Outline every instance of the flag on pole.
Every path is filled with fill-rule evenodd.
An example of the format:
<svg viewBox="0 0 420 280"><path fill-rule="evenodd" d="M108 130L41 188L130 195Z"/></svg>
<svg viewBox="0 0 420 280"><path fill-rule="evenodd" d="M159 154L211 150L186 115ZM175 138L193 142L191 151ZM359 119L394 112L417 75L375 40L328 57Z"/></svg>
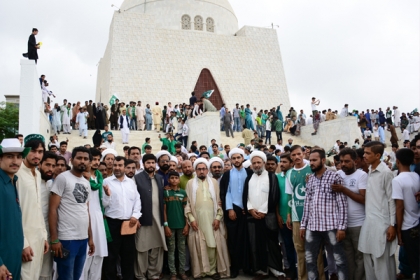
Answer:
<svg viewBox="0 0 420 280"><path fill-rule="evenodd" d="M117 99L119 98L115 95L113 95L110 100L109 102L111 106L114 105L116 99Z"/></svg>

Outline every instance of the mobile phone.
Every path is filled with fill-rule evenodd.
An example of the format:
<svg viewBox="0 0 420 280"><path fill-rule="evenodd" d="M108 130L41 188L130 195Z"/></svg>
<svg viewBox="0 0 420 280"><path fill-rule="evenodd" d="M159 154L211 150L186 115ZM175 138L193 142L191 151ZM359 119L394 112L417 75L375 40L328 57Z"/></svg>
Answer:
<svg viewBox="0 0 420 280"><path fill-rule="evenodd" d="M62 259L65 259L69 256L70 252L69 250L63 247L62 248Z"/></svg>

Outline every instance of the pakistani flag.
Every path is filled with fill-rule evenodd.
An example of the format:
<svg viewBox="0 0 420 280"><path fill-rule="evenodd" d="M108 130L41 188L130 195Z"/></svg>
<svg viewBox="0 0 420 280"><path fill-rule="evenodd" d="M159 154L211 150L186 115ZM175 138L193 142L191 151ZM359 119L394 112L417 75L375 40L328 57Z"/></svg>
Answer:
<svg viewBox="0 0 420 280"><path fill-rule="evenodd" d="M109 102L111 106L114 105L116 99L117 99L119 98L115 95L113 95L110 100Z"/></svg>

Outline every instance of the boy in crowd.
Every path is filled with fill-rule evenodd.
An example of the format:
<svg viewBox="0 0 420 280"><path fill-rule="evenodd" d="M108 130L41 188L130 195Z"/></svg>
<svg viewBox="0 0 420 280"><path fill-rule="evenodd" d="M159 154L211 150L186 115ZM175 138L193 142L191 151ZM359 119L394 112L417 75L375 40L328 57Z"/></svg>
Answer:
<svg viewBox="0 0 420 280"><path fill-rule="evenodd" d="M170 280L176 280L177 278L175 262L175 240L177 240L177 245L179 261L179 274L181 279L184 280L189 279L185 273L185 244L186 237L189 231L189 227L184 214L184 209L187 203L187 195L185 191L179 187L180 179L179 174L174 171L170 171L168 175L168 180L169 186L164 191L164 220L165 234L167 238L168 254L168 263L171 275Z"/></svg>

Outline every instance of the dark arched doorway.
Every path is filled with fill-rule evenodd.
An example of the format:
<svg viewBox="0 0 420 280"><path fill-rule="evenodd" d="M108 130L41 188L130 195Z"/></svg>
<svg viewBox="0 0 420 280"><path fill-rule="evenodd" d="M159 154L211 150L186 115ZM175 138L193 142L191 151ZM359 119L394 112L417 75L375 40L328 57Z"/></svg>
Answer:
<svg viewBox="0 0 420 280"><path fill-rule="evenodd" d="M212 95L209 100L210 100L217 109L220 110L224 102L220 92L216 83L209 70L205 68L201 72L196 84L194 90L198 99L200 99L203 93L209 90L214 90L213 94Z"/></svg>

